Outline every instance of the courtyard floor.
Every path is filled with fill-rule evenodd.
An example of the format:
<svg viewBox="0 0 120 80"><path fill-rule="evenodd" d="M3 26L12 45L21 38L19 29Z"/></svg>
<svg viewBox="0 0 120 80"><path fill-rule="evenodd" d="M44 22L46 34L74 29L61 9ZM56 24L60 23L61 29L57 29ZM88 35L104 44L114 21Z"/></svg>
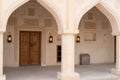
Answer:
<svg viewBox="0 0 120 80"><path fill-rule="evenodd" d="M60 66L49 66L45 67L37 66L23 66L21 67L5 68L4 69L4 74L6 74L6 76L7 80L58 80L57 77L57 72L60 72ZM120 80L120 77L116 76L112 74L111 73L111 69L114 68L115 68L115 64L97 64L93 65L77 65L75 71L80 74L80 80Z"/></svg>

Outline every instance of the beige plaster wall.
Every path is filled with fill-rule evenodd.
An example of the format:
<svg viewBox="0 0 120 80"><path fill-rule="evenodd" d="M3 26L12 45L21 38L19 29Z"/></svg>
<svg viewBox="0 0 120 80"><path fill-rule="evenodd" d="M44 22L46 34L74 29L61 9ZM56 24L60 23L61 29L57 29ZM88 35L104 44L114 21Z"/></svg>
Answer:
<svg viewBox="0 0 120 80"><path fill-rule="evenodd" d="M13 13L9 19L8 24L7 31L4 35L4 66L19 66L19 31L41 31L42 33L42 39L41 54L42 58L41 60L42 66L51 65L58 65L61 63L57 63L56 60L57 50L56 52L57 45L61 45L61 41L59 39L58 41L59 36L57 33L57 25L54 19L51 14L46 11L43 7L38 4L33 2L31 3L29 2L18 9ZM80 30L80 34L79 34L81 39L80 43L76 43L75 52L75 59L76 59L75 63L78 64L79 64L79 57L80 53L89 53L91 58L91 64L96 63L110 63L114 62L114 39L111 35L111 27L109 22L105 17L105 16L100 13L96 8L92 9L89 13L93 13L93 20L88 20L87 15L87 13L84 17L81 22L79 30ZM95 27L95 29L88 29L89 25L88 26L85 30L85 22L92 22L96 24ZM6 40L7 36L9 32L10 32L13 37L13 42L11 43L7 43ZM52 34L54 38L54 42L52 43L48 43L48 39L50 34ZM96 36L96 41L86 41L83 39L90 39L90 40L94 38L93 35L94 33ZM108 24L106 29L106 26L102 26L102 21L106 23L107 22ZM33 23L30 22L35 22ZM90 33L91 35L88 34ZM103 27L105 28L102 28Z"/></svg>
<svg viewBox="0 0 120 80"><path fill-rule="evenodd" d="M76 51L75 55L76 63L78 63L81 61L79 60L80 54L84 53L88 53L90 56L90 61L92 64L97 63L114 63L114 36L111 35L112 32L110 23L108 19L96 8L94 8L89 11L89 12L85 14L81 21L79 25L79 29L80 33L77 35L79 35L81 40L80 43L76 43ZM92 17L93 19L89 19L90 16L90 18Z"/></svg>

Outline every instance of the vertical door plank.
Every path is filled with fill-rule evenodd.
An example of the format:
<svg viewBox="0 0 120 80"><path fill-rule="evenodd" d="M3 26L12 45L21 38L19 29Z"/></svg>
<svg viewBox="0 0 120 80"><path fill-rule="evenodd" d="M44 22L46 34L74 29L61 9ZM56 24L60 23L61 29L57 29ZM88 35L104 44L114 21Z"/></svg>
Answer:
<svg viewBox="0 0 120 80"><path fill-rule="evenodd" d="M40 64L41 60L40 62L40 33L38 32L31 32L30 35L30 64Z"/></svg>
<svg viewBox="0 0 120 80"><path fill-rule="evenodd" d="M20 65L28 65L29 63L29 32L20 32Z"/></svg>

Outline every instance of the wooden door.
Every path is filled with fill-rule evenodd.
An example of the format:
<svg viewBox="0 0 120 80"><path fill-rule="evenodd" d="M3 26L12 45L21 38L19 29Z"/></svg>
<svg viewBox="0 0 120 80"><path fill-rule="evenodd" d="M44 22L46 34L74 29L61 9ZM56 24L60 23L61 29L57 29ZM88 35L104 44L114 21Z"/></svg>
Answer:
<svg viewBox="0 0 120 80"><path fill-rule="evenodd" d="M40 33L38 32L34 32L30 33L30 64L40 64Z"/></svg>
<svg viewBox="0 0 120 80"><path fill-rule="evenodd" d="M41 40L40 42L41 38L41 33L39 32L35 32L21 31L20 34L20 65L27 65L36 64L40 64L41 60L40 62L41 59L39 58L41 57L40 54L41 49L40 44L41 46Z"/></svg>
<svg viewBox="0 0 120 80"><path fill-rule="evenodd" d="M21 32L20 35L20 65L28 65L29 63L29 32Z"/></svg>

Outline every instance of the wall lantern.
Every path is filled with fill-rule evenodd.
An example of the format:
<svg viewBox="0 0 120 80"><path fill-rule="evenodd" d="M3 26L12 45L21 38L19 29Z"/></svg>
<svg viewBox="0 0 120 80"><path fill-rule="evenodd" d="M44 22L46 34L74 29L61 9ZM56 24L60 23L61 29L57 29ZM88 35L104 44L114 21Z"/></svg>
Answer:
<svg viewBox="0 0 120 80"><path fill-rule="evenodd" d="M78 43L80 42L80 37L81 36L77 35L76 40L77 44Z"/></svg>
<svg viewBox="0 0 120 80"><path fill-rule="evenodd" d="M49 43L53 43L53 37L50 33L49 39Z"/></svg>
<svg viewBox="0 0 120 80"><path fill-rule="evenodd" d="M10 43L12 42L12 37L9 32L9 35L7 37L7 42Z"/></svg>

